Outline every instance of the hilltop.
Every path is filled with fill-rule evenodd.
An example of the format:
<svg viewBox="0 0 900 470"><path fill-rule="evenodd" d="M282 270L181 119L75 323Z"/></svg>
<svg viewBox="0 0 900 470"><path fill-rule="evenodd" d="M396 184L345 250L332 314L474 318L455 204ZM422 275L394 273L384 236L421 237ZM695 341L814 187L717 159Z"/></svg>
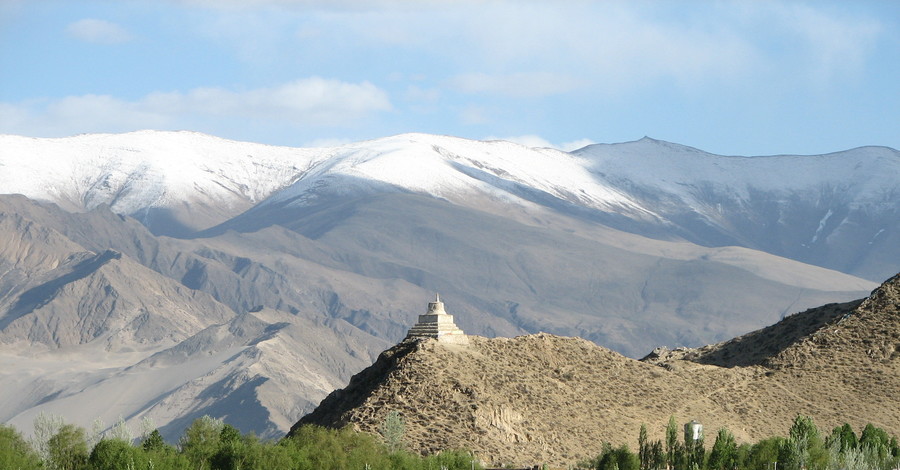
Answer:
<svg viewBox="0 0 900 470"><path fill-rule="evenodd" d="M334 427L349 425L376 434L388 412L398 411L405 420L408 447L421 453L457 447L472 449L489 463L566 465L597 454L603 441L634 446L641 422L660 438L669 416L702 421L709 436L724 425L744 442L786 433L786 427L797 413L810 415L823 430L848 422L857 429L870 422L895 434L900 431L900 320L900 274L884 283L863 301L829 305L795 314L772 326L720 344L696 349L658 350L639 362L581 339L542 334L492 339L472 337L468 347L430 340L403 342L381 354L375 363L352 378L348 386L329 395L316 410L298 421Z"/></svg>

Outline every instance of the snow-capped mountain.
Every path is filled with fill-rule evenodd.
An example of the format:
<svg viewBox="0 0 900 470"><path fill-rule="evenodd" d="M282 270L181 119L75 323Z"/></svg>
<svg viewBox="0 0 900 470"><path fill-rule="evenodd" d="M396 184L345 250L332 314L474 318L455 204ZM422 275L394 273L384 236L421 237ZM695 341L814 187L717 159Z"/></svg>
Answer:
<svg viewBox="0 0 900 470"><path fill-rule="evenodd" d="M207 413L266 436L277 435L389 344L401 339L433 293L439 291L464 331L485 336L509 336L540 331L583 337L636 358L657 346L695 346L719 341L772 323L803 308L864 297L876 284L848 273L880 273L900 266L897 214L896 150L871 148L810 157L723 157L653 140L586 148L574 153L433 135L407 134L329 148L295 149L229 141L196 133L146 131L119 135L87 135L55 140L0 135L0 361L9 399L0 399L0 419L25 426L39 411L77 410L77 423L86 426L98 415L111 424L117 416L151 417L170 436L177 436L193 418ZM772 255L798 241L825 250L820 265L847 266L845 273Z"/></svg>
<svg viewBox="0 0 900 470"><path fill-rule="evenodd" d="M555 212L650 237L666 239L680 238L705 246L743 246L879 281L895 272L900 261L900 152L885 147L867 147L824 155L802 156L734 157L710 154L685 146L649 139L614 145L593 145L569 154L552 149L530 148L503 141L481 142L443 136L408 134L335 148L289 185L223 228L238 228L259 214L248 226L254 228L280 222L286 208L298 209L338 197L395 191L421 193L463 206L508 216L521 212L517 220L533 224Z"/></svg>
<svg viewBox="0 0 900 470"><path fill-rule="evenodd" d="M19 193L37 200L52 201L70 210L88 210L105 203L115 212L137 217L155 233L185 237L221 223L223 228L254 228L280 222L273 208L312 206L322 199L389 192L411 192L506 216L516 213L519 221L534 223L557 212L661 240L677 237L706 246L743 246L879 281L894 272L900 252L900 152L886 147L866 147L824 155L745 157L718 156L689 147L646 138L630 143L593 145L571 153L498 141L476 141L438 135L406 134L330 148L288 148L230 141L196 133L144 131L117 135L101 134L49 140L0 135L0 193ZM238 222L230 220L258 204Z"/></svg>
<svg viewBox="0 0 900 470"><path fill-rule="evenodd" d="M43 139L6 135L0 136L0 194L21 194L33 199L53 202L68 210L84 211L106 204L117 213L134 216L156 233L182 235L219 223L244 211L305 172L318 151L231 141L193 132L171 132L142 131L123 134L90 134L58 139Z"/></svg>
<svg viewBox="0 0 900 470"><path fill-rule="evenodd" d="M573 152L589 160L588 169L614 188L626 193L642 206L678 228L678 232L689 241L708 246L739 245L876 280L892 275L900 265L900 151L884 147L865 147L823 155L798 156L734 157L714 155L689 147L645 138L636 142L608 145L593 145Z"/></svg>
<svg viewBox="0 0 900 470"><path fill-rule="evenodd" d="M290 186L274 194L265 204L289 203L294 206L312 203L319 192L345 192L354 187L358 191L379 192L387 188L424 194L462 204L473 198L486 197L508 203L527 205L527 199L519 192L537 192L576 204L599 210L632 214L636 217L652 217L626 194L610 186L590 173L583 159L554 149L530 148L504 141L475 141L451 137L419 134L405 134L387 138L347 145L333 150Z"/></svg>

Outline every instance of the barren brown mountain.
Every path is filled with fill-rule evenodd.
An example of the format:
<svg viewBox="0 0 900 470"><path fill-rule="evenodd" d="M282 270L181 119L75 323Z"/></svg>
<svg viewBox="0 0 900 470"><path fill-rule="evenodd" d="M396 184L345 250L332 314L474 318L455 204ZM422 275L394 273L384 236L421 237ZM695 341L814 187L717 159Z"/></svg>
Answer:
<svg viewBox="0 0 900 470"><path fill-rule="evenodd" d="M318 408L295 425L311 423L335 427L348 425L377 434L388 413L398 411L406 423L405 443L410 450L423 452L466 447L490 464L535 464L566 465L598 454L603 441L635 447L640 423L647 423L652 438L661 438L670 414L683 423L694 418L704 424L708 437L725 426L744 442L785 434L796 413L810 415L823 430L848 422L857 430L869 422L894 434L900 433L900 307L900 274L884 283L865 300L841 304L832 304L795 314L774 325L726 342L697 349L657 350L639 362L584 340L543 334L491 339L471 336L469 345L448 344L432 339L404 342L384 352L373 365L353 377L348 386L329 395Z"/></svg>

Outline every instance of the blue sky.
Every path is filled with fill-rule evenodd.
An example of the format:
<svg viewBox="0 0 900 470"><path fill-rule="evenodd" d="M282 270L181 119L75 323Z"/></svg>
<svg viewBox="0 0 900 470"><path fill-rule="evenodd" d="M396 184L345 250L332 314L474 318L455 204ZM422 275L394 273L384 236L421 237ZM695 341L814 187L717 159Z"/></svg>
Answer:
<svg viewBox="0 0 900 470"><path fill-rule="evenodd" d="M501 138L568 149L592 142L623 142L649 136L731 155L817 154L865 145L900 147L900 1L684 1L272 0L38 1L0 0L0 132L41 137L145 129L194 130L233 139L292 146L326 145L409 132L445 134L477 139Z"/></svg>

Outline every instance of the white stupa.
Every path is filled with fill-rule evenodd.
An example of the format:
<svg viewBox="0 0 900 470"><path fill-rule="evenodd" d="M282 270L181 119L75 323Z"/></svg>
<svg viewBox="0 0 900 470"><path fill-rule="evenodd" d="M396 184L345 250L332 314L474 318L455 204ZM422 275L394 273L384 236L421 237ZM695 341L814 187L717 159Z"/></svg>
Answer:
<svg viewBox="0 0 900 470"><path fill-rule="evenodd" d="M443 302L437 294L435 301L428 303L428 308L426 313L418 316L418 322L408 332L406 339L427 338L434 338L442 342L447 342L459 344L468 344L468 339L464 332L455 325L452 315L446 313Z"/></svg>

